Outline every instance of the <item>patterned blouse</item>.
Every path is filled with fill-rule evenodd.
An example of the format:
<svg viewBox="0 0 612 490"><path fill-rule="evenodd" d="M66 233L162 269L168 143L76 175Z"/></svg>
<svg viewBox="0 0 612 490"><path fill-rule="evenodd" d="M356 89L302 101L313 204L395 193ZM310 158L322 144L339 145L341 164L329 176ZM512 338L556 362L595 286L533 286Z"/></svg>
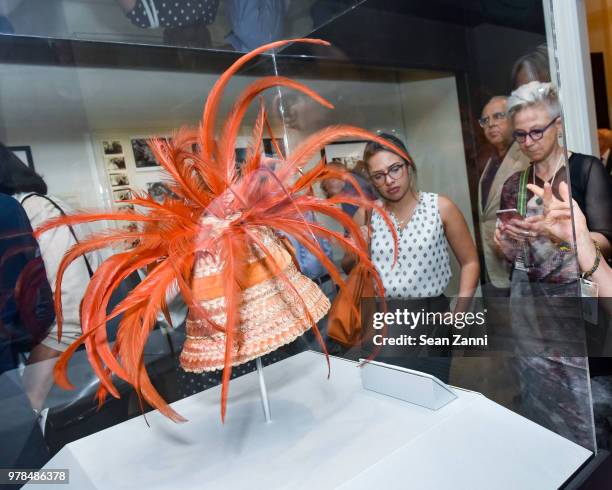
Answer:
<svg viewBox="0 0 612 490"><path fill-rule="evenodd" d="M563 284L574 282L577 276L577 263L572 252L563 251L547 237L539 237L528 242L525 242L526 246L517 243L517 254L527 254L527 258L524 262L528 269L527 273L530 281ZM522 172L516 172L507 179L503 186L500 203L500 209L517 209L520 178ZM533 193L527 189L527 212L529 216L543 214L543 206ZM567 182L566 166L562 166L557 172L553 181L553 194L560 200L559 187L561 182ZM528 183L534 182L534 169L532 165L529 169ZM540 187L544 187L544 183L536 174L535 183Z"/></svg>
<svg viewBox="0 0 612 490"><path fill-rule="evenodd" d="M386 298L415 298L438 297L444 292L452 276L446 236L439 210L437 194L421 192L417 206L409 222L404 228L400 229L395 217L390 213L398 234L398 261L393 265L394 249L392 235L387 225L377 211L372 214L371 256L385 286Z"/></svg>
<svg viewBox="0 0 612 490"><path fill-rule="evenodd" d="M208 25L213 23L215 19L219 4L219 0L138 0L133 10L127 13L127 16L134 25L143 28L172 27L181 27L199 24Z"/></svg>

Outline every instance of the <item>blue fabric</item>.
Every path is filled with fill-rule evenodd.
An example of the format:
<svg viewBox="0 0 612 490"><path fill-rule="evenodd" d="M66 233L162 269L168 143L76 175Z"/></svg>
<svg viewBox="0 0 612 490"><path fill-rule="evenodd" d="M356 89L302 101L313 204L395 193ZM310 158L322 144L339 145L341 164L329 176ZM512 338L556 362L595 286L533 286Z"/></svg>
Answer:
<svg viewBox="0 0 612 490"><path fill-rule="evenodd" d="M19 275L32 255L26 252L19 253L10 259L6 259L8 253L19 248L30 245L32 239L31 235L11 236L16 234L32 232L27 215L17 201L8 195L0 194L0 250L0 259L3 263L0 276L0 290L7 298L0 311L0 318L3 325L15 321L17 317L17 310L13 294Z"/></svg>
<svg viewBox="0 0 612 490"><path fill-rule="evenodd" d="M5 34L14 34L14 30L13 26L10 21L6 16L0 16L0 33Z"/></svg>
<svg viewBox="0 0 612 490"><path fill-rule="evenodd" d="M0 331L0 373L17 367L17 352L21 350L31 342L34 336L40 337L39 330L49 327L53 320L52 293L46 278L37 242L32 235L32 230L27 215L19 203L10 196L0 193ZM29 279L42 277L42 284L36 286L36 290L26 290L25 294L36 294L36 317L42 321L42 326L24 325L20 318L15 297L16 286L21 274L28 265L37 267L32 272L40 275L28 275ZM27 279L23 284L28 284ZM31 263L36 260L36 264Z"/></svg>
<svg viewBox="0 0 612 490"><path fill-rule="evenodd" d="M225 2L226 13L233 30L226 36L226 40L237 50L247 52L269 42L282 39L284 32L284 20L286 13L285 0L229 0Z"/></svg>
<svg viewBox="0 0 612 490"><path fill-rule="evenodd" d="M369 199L374 200L376 199L376 194L370 182L362 176L356 173L351 172L352 177L357 181L362 191ZM343 189L342 194L350 196L357 196L358 193L354 186L348 182L346 182ZM340 205L343 211L352 217L358 209L358 206L345 203Z"/></svg>
<svg viewBox="0 0 612 490"><path fill-rule="evenodd" d="M316 279L328 273L327 269L319 261L308 249L292 236L288 236L288 237L296 252L296 256L301 270L304 275L312 279ZM317 237L317 241L321 246L326 256L331 260L333 254L331 245L328 240ZM314 221L312 214L308 213L307 217L310 221Z"/></svg>

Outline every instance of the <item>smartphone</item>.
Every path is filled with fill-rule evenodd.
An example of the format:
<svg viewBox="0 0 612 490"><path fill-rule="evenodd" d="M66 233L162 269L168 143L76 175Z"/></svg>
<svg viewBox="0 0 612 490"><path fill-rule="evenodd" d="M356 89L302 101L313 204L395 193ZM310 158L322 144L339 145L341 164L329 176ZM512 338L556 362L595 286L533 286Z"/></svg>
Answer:
<svg viewBox="0 0 612 490"><path fill-rule="evenodd" d="M495 213L500 221L505 224L508 224L512 219L523 220L523 216L519 213L517 209L513 208L514 209L507 209L499 210Z"/></svg>

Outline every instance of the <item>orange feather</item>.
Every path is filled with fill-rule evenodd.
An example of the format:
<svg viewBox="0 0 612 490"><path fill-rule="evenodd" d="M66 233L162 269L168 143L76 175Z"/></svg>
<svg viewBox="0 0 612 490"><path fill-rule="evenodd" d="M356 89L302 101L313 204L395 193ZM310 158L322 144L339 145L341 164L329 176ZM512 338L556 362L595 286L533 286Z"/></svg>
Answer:
<svg viewBox="0 0 612 490"><path fill-rule="evenodd" d="M328 45L324 40L304 39L270 43L240 58L219 79L209 94L199 128L181 128L171 139L153 138L148 143L165 173L165 180L173 194L160 203L143 193L136 192L130 201L142 212L83 212L50 220L36 231L37 236L54 227L98 221L137 222L140 228L136 231L112 230L94 235L70 249L62 261L57 278L55 303L61 332L61 284L66 268L83 253L138 240L134 248L114 254L96 271L85 293L82 304L82 335L60 358L54 370L59 386L71 388L66 372L68 361L79 345L85 344L89 361L101 382L97 395L99 408L107 395L120 396L112 378L119 377L133 386L140 402L145 402L178 423L185 420L169 406L155 389L147 373L144 358L144 347L160 313L169 318L166 296L169 291L178 291L194 316L207 321L217 330L225 333L225 349L221 396L221 419L225 421L233 354L242 341L238 331L245 261L252 246L259 248L267 258L275 275L295 295L326 354L324 342L305 303L258 235L257 230L265 227L291 235L317 258L341 288L347 287L341 275L325 254L318 239L329 239L359 258L364 271L372 276L379 294L384 295L382 282L367 253L367 246L357 224L337 206L342 202L377 210L395 235L391 221L381 206L368 200L350 173L327 167L321 162L306 172L300 170L321 147L338 139L353 137L377 141L409 160L410 156L371 132L350 126L336 126L319 131L306 140L291 155L283 155L275 139L261 98L245 163L240 175L236 172L234 150L238 133L249 106L264 90L280 86L299 91L330 109L331 104L304 85L280 76L265 77L249 85L237 100L217 135L217 114L221 98L232 76L257 55L293 42L303 42ZM226 313L226 323L218 326L200 304L190 285L195 261L205 254L221 257ZM330 177L341 178L355 187L357 196L341 196L328 200L313 196L312 185ZM107 311L111 296L125 278L138 269L148 267L148 275L111 312ZM275 149L282 161L275 171L260 162L264 133L271 137ZM308 220L310 213L323 213L345 228L347 237ZM110 346L105 323L119 315L120 319L115 344ZM221 231L201 219L213 215L226 223Z"/></svg>

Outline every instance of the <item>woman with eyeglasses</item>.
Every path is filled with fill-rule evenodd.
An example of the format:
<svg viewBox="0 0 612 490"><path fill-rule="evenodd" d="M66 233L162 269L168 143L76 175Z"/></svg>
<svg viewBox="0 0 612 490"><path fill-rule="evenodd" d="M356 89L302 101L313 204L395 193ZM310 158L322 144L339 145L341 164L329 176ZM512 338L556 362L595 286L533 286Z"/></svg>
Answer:
<svg viewBox="0 0 612 490"><path fill-rule="evenodd" d="M416 168L413 160L405 160L394 152L375 142L371 142L366 145L363 158L370 179L395 226L398 238L398 260L394 264L394 244L392 234L380 215L374 211L371 217L370 251L372 260L380 275L385 289L386 297L396 299L430 299L430 308L438 309L441 305L448 311L448 302L443 296L451 277L449 245L460 265L459 298L468 299L473 296L479 277L479 261L475 245L463 215L457 206L448 197L418 190ZM392 359L388 362L397 362L406 367L427 372L447 381L450 363L448 358L441 362L430 359ZM362 208L355 213L354 219L361 227L368 240L366 216ZM379 135L409 154L404 145L397 137L384 133ZM354 257L346 256L343 262L346 271L354 265Z"/></svg>
<svg viewBox="0 0 612 490"><path fill-rule="evenodd" d="M512 265L510 296L510 320L516 357L514 361L520 382L521 413L533 421L587 448L595 447L591 425L592 411L589 402L589 378L581 304L572 298L580 298L579 268L573 243L552 239L548 229L550 199L544 199L538 189L549 188L556 199L561 199L570 179L573 197L586 218L591 239L602 252L609 253L612 236L612 184L598 158L574 153L569 158L569 170L565 164L565 151L558 141L562 128L560 104L556 90L551 83L531 82L520 87L511 94L508 105L514 136L521 150L530 159L530 167L507 178L502 190L500 212L508 214L508 220L500 216L495 236L496 243Z"/></svg>
<svg viewBox="0 0 612 490"><path fill-rule="evenodd" d="M508 102L508 110L514 130L513 135L521 150L530 159L530 168L514 174L504 183L499 210L517 210L512 219L500 219L495 234L495 241L508 260L514 264L514 269L526 273L531 283L563 284L575 283L575 266L565 244L560 246L552 243L538 224L543 220L544 210L542 201L527 188L527 184L542 186L549 182L555 195L559 197L559 185L568 180L565 162L565 151L559 143L559 136L562 129L560 103L555 89L550 83L530 82L513 92ZM599 160L595 157L570 152L569 171L573 197L586 217L592 239L597 243L606 259L612 255L612 180ZM540 217L527 221L522 218L531 216Z"/></svg>

